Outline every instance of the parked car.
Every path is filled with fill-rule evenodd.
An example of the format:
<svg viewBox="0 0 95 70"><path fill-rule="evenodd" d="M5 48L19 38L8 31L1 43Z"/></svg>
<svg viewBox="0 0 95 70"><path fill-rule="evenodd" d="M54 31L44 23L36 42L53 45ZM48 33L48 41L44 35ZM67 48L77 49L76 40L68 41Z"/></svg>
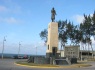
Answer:
<svg viewBox="0 0 95 70"><path fill-rule="evenodd" d="M23 56L20 56L16 55L11 58L16 59L28 59L28 56L27 55Z"/></svg>
<svg viewBox="0 0 95 70"><path fill-rule="evenodd" d="M18 56L18 59L23 59L23 56Z"/></svg>
<svg viewBox="0 0 95 70"><path fill-rule="evenodd" d="M24 54L23 59L28 59L28 55L25 55Z"/></svg>
<svg viewBox="0 0 95 70"><path fill-rule="evenodd" d="M16 55L11 58L15 59L18 59L18 56Z"/></svg>

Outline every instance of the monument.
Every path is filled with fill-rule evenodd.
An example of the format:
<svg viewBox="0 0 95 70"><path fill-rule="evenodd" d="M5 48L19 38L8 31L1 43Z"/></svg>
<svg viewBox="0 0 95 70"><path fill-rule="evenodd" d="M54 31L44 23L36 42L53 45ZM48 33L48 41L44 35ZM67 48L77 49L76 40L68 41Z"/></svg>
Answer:
<svg viewBox="0 0 95 70"><path fill-rule="evenodd" d="M60 55L60 51L58 51L58 24L59 23L55 22L55 18L56 12L54 8L52 8L51 13L51 17L52 23L51 21L48 25L48 35L47 46L46 57L42 57L38 56L34 57L29 57L31 58L27 61L30 62L38 64L51 64L62 65L66 65L71 64L69 60L67 60L69 59L65 57L61 58Z"/></svg>
<svg viewBox="0 0 95 70"><path fill-rule="evenodd" d="M46 56L47 58L54 57L58 57L59 56L58 47L58 23L53 20L55 20L56 10L55 12L54 8L52 8L51 13L51 17L52 23L51 21L48 25L48 38L47 45L48 47L46 52Z"/></svg>

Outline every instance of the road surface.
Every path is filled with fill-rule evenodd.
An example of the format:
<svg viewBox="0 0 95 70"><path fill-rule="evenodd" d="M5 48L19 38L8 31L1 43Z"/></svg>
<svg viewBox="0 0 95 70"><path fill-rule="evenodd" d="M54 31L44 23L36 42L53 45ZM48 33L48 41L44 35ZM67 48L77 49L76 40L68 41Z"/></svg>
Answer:
<svg viewBox="0 0 95 70"><path fill-rule="evenodd" d="M22 66L15 65L14 62L16 61L23 60L21 59L18 60L14 59L0 59L0 70L95 70L95 62L89 62L89 64L93 65L89 67L79 68L35 68Z"/></svg>

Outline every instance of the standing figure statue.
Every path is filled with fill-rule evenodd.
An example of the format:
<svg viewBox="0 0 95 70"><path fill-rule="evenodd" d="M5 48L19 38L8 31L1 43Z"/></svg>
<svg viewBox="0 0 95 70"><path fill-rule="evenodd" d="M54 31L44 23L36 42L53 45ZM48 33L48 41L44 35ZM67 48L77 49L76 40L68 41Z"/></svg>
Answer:
<svg viewBox="0 0 95 70"><path fill-rule="evenodd" d="M51 18L52 22L54 22L56 13L57 12L53 9L55 8L52 8L51 13Z"/></svg>

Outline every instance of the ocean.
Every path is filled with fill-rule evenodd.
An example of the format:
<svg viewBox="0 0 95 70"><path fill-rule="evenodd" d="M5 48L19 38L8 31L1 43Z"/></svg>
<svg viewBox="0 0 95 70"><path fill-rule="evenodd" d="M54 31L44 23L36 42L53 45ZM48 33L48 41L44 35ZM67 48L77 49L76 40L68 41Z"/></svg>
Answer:
<svg viewBox="0 0 95 70"><path fill-rule="evenodd" d="M19 54L15 54L5 53L3 55L4 58L13 58L11 57L15 56ZM23 56L28 55L28 57L31 56L46 56L44 55L38 55L26 54L20 54L18 55ZM2 57L2 53L0 53L0 59Z"/></svg>

